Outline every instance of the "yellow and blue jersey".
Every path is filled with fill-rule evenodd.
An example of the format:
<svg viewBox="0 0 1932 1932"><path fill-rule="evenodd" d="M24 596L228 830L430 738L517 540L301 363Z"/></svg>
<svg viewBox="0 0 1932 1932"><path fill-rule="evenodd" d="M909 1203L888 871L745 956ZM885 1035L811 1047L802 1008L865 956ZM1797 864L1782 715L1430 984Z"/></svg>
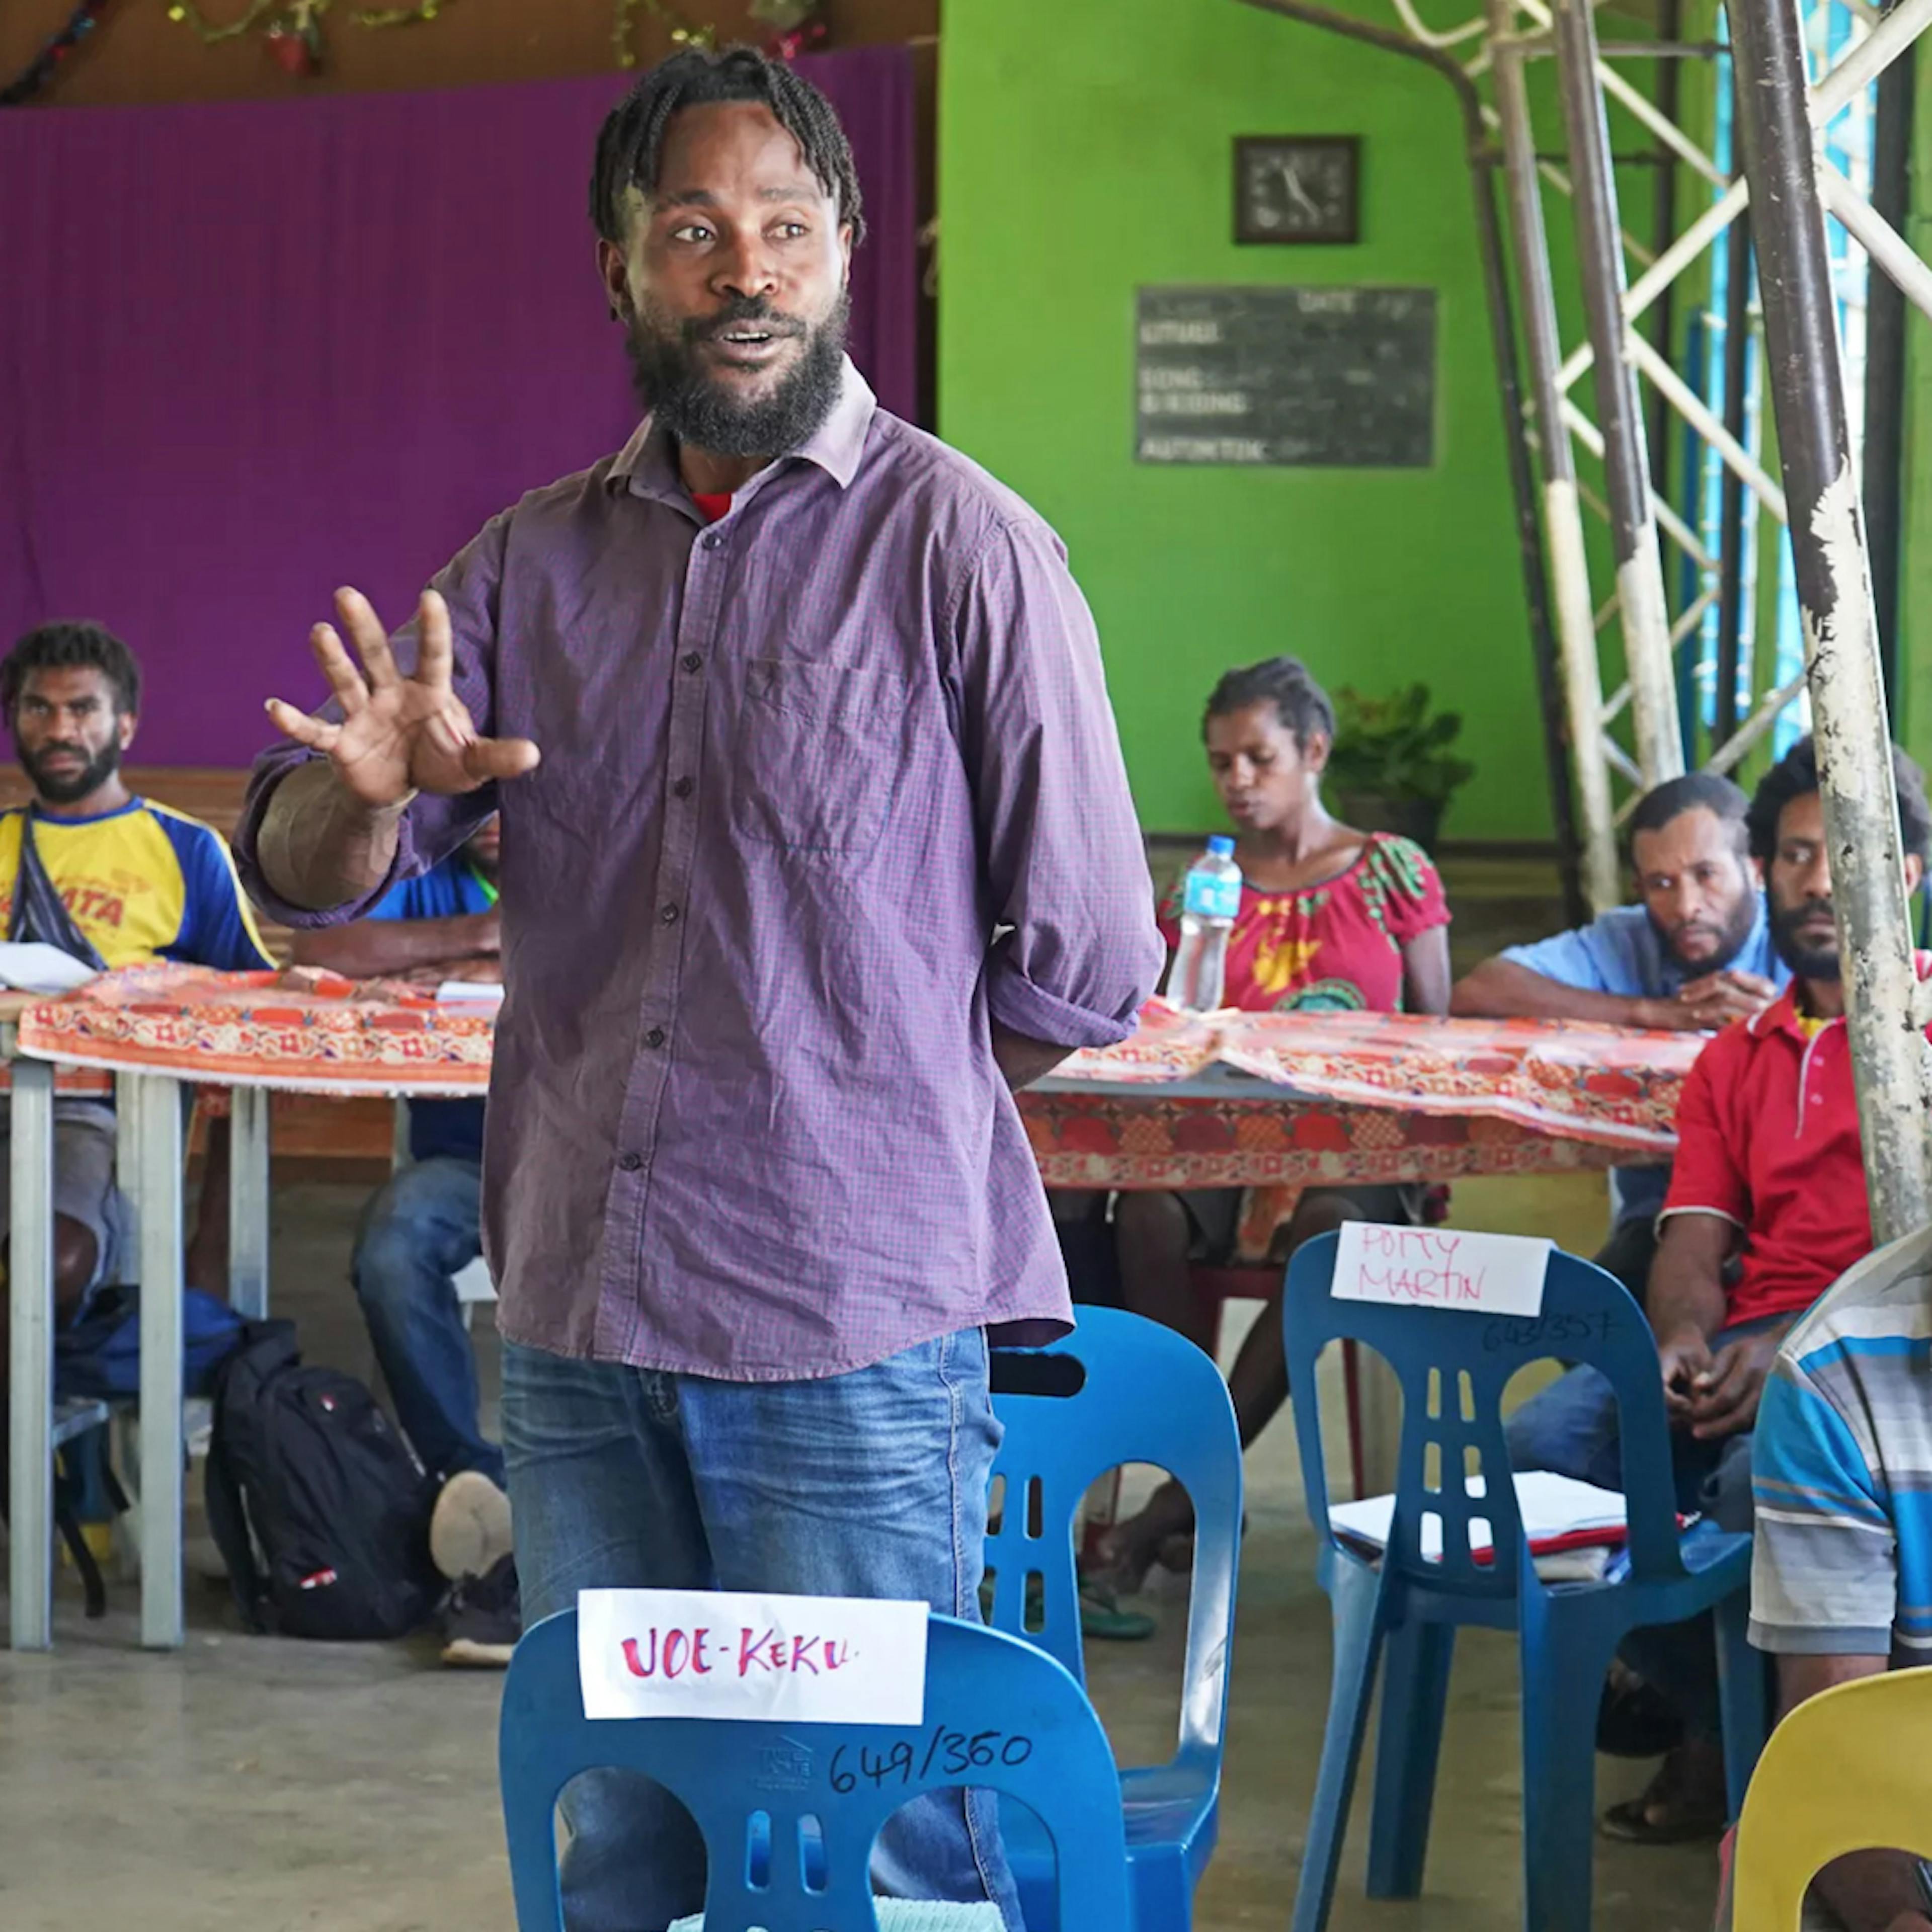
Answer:
<svg viewBox="0 0 1932 1932"><path fill-rule="evenodd" d="M10 926L25 820L32 812L34 844L44 868L76 924L111 968L165 961L232 970L272 967L224 842L211 826L138 796L115 812L88 818L52 818L31 806L0 812L0 935Z"/></svg>

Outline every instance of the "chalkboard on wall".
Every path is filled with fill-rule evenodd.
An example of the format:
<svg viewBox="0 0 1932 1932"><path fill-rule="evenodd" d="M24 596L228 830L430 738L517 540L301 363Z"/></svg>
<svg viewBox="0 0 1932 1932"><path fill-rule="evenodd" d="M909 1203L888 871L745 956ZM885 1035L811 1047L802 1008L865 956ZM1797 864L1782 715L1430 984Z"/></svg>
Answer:
<svg viewBox="0 0 1932 1932"><path fill-rule="evenodd" d="M1435 291L1428 289L1264 286L1143 288L1138 292L1136 459L1148 464L1426 468L1434 460Z"/></svg>

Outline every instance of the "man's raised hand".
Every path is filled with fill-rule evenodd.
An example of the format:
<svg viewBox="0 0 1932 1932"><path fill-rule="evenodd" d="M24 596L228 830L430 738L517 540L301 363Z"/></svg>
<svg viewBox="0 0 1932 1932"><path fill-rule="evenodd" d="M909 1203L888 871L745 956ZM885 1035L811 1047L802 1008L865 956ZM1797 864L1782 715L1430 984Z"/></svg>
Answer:
<svg viewBox="0 0 1932 1932"><path fill-rule="evenodd" d="M268 716L286 736L327 756L344 788L367 806L378 809L401 805L416 790L453 795L526 773L538 764L538 748L528 740L481 738L467 710L453 692L452 631L447 606L439 592L425 590L418 608L418 658L413 674L406 676L397 665L384 628L362 593L346 587L335 594L336 611L362 662L358 670L334 626L318 624L310 634L311 647L342 712L340 723L316 718L275 698L268 701Z"/></svg>

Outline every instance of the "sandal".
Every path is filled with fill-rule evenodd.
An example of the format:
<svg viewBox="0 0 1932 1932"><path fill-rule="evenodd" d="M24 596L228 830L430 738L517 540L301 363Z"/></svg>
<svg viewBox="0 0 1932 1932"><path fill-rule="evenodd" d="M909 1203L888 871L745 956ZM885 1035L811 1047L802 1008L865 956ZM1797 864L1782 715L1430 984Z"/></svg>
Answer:
<svg viewBox="0 0 1932 1932"><path fill-rule="evenodd" d="M1150 1637L1157 1627L1155 1618L1144 1612L1122 1610L1114 1592L1102 1577L1082 1575L1078 1583L1079 1614L1082 1636L1101 1640L1139 1641ZM1032 1629L1044 1622L1044 1585L1035 1580L1028 1585L1024 1616L1027 1627ZM982 1579L979 1594L982 1622L990 1620L993 1596L992 1581Z"/></svg>
<svg viewBox="0 0 1932 1932"><path fill-rule="evenodd" d="M1612 1807L1604 1815L1600 1825L1604 1836L1628 1843L1657 1846L1719 1840L1727 1821L1721 1757L1714 1744L1702 1742L1673 1749L1640 1797Z"/></svg>
<svg viewBox="0 0 1932 1932"><path fill-rule="evenodd" d="M1115 1641L1141 1641L1152 1636L1156 1628L1156 1618L1145 1612L1123 1610L1114 1591L1098 1577L1084 1576L1080 1579L1079 1604L1081 1626L1083 1636L1094 1639Z"/></svg>

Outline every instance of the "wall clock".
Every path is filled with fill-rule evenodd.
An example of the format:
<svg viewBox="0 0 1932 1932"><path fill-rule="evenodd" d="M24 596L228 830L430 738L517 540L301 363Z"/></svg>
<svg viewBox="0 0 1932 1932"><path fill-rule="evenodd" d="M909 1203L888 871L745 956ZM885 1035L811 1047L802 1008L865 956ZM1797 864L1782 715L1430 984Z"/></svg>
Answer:
<svg viewBox="0 0 1932 1932"><path fill-rule="evenodd" d="M1237 137L1234 144L1234 239L1238 244L1297 243L1349 244L1359 241L1360 136L1274 136Z"/></svg>

